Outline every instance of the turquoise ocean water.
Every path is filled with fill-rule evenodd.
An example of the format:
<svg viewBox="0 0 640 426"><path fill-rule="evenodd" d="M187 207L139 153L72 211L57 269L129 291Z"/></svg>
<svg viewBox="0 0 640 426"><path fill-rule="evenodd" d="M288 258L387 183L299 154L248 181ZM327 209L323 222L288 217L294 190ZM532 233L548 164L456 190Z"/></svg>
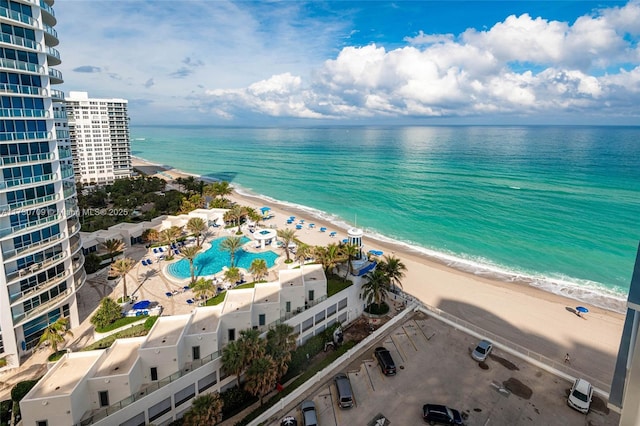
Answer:
<svg viewBox="0 0 640 426"><path fill-rule="evenodd" d="M332 221L336 227L346 228L355 224L376 237L404 244L456 268L507 281L527 282L544 290L573 297L584 302L620 310L629 285L640 234L640 127L483 127L330 127L308 128L237 128L169 126L165 127L131 127L133 155L187 172L231 182L238 191L290 204Z"/></svg>

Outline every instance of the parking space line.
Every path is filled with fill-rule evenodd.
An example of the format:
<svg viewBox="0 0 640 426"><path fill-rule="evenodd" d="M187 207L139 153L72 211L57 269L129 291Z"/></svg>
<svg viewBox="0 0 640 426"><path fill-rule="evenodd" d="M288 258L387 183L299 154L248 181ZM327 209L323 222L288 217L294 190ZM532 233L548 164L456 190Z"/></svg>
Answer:
<svg viewBox="0 0 640 426"><path fill-rule="evenodd" d="M402 329L408 338L410 342L416 351L418 351L418 350L413 340L408 332L406 331L405 326L406 325L402 325ZM413 325L410 326L413 327Z"/></svg>
<svg viewBox="0 0 640 426"><path fill-rule="evenodd" d="M400 346L396 344L395 340L393 339L393 335L390 336L391 340L391 341L400 355L401 358L403 362L407 362L407 359L406 354L403 353Z"/></svg>
<svg viewBox="0 0 640 426"><path fill-rule="evenodd" d="M373 390L374 391L375 391L375 387L373 383L372 379L369 373L367 363L365 363L367 362L363 363L365 368L366 373L370 383Z"/></svg>

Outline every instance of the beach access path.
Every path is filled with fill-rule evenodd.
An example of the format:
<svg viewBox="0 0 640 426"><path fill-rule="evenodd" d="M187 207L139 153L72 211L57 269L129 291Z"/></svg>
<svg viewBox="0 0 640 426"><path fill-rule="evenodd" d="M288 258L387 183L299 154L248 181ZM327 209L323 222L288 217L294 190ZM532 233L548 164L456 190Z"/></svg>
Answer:
<svg viewBox="0 0 640 426"><path fill-rule="evenodd" d="M433 260L421 253L411 251L403 246L373 239L366 232L363 241L366 251L371 249L382 250L384 254L398 256L408 268L403 282L403 290L426 304L437 308L499 336L563 364L566 352L571 355L571 367L606 384L611 383L625 315L596 307L587 305L590 311L586 316L579 317L571 311L580 303L573 299L550 293L525 284L507 283L456 270ZM339 229L335 225L316 217L301 209L284 204L235 193L230 198L239 204L259 209L267 204L275 216L265 222L265 226L294 229L301 218L305 221L303 228L296 231L299 239L310 245L326 245L346 238L346 229ZM167 180L190 176L172 168L156 175ZM133 166L152 164L136 158ZM291 216L297 217L293 224L287 224L285 220ZM309 228L308 223L315 223L314 228ZM330 237L332 231L336 232L336 236ZM326 228L325 232L318 231L322 227Z"/></svg>

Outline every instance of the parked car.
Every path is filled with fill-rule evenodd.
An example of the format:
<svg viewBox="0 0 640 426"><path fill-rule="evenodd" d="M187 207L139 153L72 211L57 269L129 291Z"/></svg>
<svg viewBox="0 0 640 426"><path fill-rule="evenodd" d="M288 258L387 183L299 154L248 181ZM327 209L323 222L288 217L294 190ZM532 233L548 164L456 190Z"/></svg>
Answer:
<svg viewBox="0 0 640 426"><path fill-rule="evenodd" d="M310 400L305 400L307 401L302 402L301 407L303 423L304 426L318 426L318 420L316 408L314 402Z"/></svg>
<svg viewBox="0 0 640 426"><path fill-rule="evenodd" d="M336 388L338 401L340 408L350 408L354 405L353 393L350 381L347 375L343 373L341 373L335 376L334 381Z"/></svg>
<svg viewBox="0 0 640 426"><path fill-rule="evenodd" d="M493 346L491 342L487 340L481 340L473 351L471 355L473 359L479 362L485 361L489 355L491 351Z"/></svg>
<svg viewBox="0 0 640 426"><path fill-rule="evenodd" d="M296 426L299 424L298 423L295 417L291 416L286 416L288 417L284 417L281 422L281 426Z"/></svg>
<svg viewBox="0 0 640 426"><path fill-rule="evenodd" d="M395 375L396 373L396 367L393 359L390 352L384 347L377 347L374 352L382 371L382 373L388 376Z"/></svg>
<svg viewBox="0 0 640 426"><path fill-rule="evenodd" d="M464 425L460 412L456 410L443 405L431 404L425 404L423 407L423 417L424 421L432 425L438 424L453 425Z"/></svg>
<svg viewBox="0 0 640 426"><path fill-rule="evenodd" d="M583 379L579 378L574 381L574 382L569 394L567 402L569 406L584 414L587 414L590 408L590 404L592 400L593 388L589 382Z"/></svg>

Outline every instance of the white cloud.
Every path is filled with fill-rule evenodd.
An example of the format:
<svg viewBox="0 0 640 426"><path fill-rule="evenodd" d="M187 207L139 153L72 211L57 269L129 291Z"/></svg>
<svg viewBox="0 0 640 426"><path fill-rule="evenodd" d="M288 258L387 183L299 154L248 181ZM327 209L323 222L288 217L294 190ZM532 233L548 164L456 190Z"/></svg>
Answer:
<svg viewBox="0 0 640 426"><path fill-rule="evenodd" d="M469 29L459 34L434 34L419 30L402 38L405 44L388 48L382 43L354 46L342 44L358 31L338 16L315 18L304 15L303 3L189 2L189 7L166 1L160 9L151 1L110 2L109 13L91 3L61 1L55 5L58 10L63 66L69 90L89 90L91 95L139 99L144 108L130 110L144 119L190 121L241 120L246 117L353 119L384 117L460 117L484 114L517 114L521 116L574 112L579 120L582 112L636 116L640 99L640 50L637 43L640 32L640 2L634 0L623 7L606 8L566 23L528 15L509 16L486 30Z"/></svg>

